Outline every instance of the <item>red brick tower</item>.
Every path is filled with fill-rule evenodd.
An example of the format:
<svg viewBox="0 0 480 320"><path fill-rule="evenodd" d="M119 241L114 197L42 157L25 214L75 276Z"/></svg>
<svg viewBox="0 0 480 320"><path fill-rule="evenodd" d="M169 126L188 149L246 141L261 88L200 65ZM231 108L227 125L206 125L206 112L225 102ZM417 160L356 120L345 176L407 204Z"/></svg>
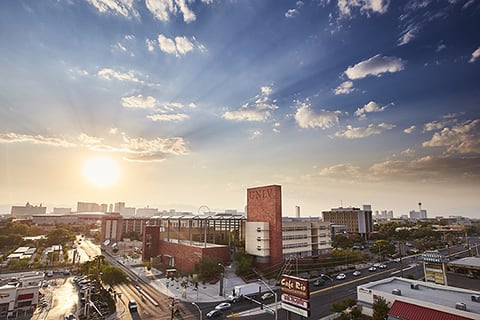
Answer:
<svg viewBox="0 0 480 320"><path fill-rule="evenodd" d="M281 186L277 185L269 185L271 186L256 187L247 189L247 222L269 222L269 227L270 265L278 265L283 262L282 241L282 209Z"/></svg>

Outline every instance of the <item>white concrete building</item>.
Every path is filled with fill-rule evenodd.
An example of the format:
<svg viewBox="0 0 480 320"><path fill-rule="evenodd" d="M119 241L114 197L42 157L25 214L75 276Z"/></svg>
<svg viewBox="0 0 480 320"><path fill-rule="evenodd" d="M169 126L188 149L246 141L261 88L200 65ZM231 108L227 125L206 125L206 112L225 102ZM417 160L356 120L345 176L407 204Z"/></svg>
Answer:
<svg viewBox="0 0 480 320"><path fill-rule="evenodd" d="M357 305L361 308L362 314L369 316L373 316L373 304L378 297L384 298L390 307L389 315L388 319L402 319L406 320L425 319L448 319L455 320L480 319L480 291L476 291L470 290L427 282L402 278L392 277L369 283L357 287Z"/></svg>
<svg viewBox="0 0 480 320"><path fill-rule="evenodd" d="M44 276L44 272L29 272L21 274L9 275L4 274L0 279L0 319L15 318L25 316L33 313L39 301L39 292Z"/></svg>

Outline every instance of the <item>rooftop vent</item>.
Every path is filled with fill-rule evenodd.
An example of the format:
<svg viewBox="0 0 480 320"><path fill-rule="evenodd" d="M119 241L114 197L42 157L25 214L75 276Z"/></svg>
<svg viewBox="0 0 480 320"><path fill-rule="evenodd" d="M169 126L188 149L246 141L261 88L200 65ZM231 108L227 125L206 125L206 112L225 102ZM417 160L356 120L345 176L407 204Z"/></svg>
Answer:
<svg viewBox="0 0 480 320"><path fill-rule="evenodd" d="M392 292L393 295L401 296L402 294L401 295L401 290L399 289L393 289Z"/></svg>
<svg viewBox="0 0 480 320"><path fill-rule="evenodd" d="M480 295L472 295L471 297L471 301L476 302L480 302Z"/></svg>
<svg viewBox="0 0 480 320"><path fill-rule="evenodd" d="M459 310L463 310L466 311L467 309L466 304L464 303L458 302L457 304L456 302L455 308Z"/></svg>
<svg viewBox="0 0 480 320"><path fill-rule="evenodd" d="M410 288L413 289L418 290L419 289L419 285L417 284L412 284L414 283L410 284Z"/></svg>

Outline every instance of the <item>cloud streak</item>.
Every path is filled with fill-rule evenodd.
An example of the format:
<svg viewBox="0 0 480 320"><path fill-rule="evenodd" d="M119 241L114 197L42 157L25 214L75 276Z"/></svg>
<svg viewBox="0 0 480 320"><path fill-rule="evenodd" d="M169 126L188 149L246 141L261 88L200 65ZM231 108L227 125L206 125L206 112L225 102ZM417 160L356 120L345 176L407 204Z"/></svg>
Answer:
<svg viewBox="0 0 480 320"><path fill-rule="evenodd" d="M384 56L378 54L366 60L360 62L351 67L348 67L345 73L349 79L353 80L360 79L364 78L371 75L374 76L380 76L385 73L393 73L398 72L403 70L405 66L405 62L401 58Z"/></svg>

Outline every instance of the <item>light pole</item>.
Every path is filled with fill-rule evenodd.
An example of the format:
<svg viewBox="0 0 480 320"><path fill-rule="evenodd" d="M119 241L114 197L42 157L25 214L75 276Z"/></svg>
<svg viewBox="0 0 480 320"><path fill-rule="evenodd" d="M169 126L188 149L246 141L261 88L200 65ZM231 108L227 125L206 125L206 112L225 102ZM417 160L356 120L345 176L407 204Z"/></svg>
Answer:
<svg viewBox="0 0 480 320"><path fill-rule="evenodd" d="M226 269L224 265L222 263L218 263L218 266L221 266L223 269L223 271L220 276L221 276L220 280L220 284L219 295L222 296L224 295L224 289L223 291L224 283L224 277Z"/></svg>
<svg viewBox="0 0 480 320"><path fill-rule="evenodd" d="M274 316L275 320L279 319L278 318L278 304L277 293L263 280L259 278L258 280L262 282L268 289L268 290L274 294L275 302L275 309Z"/></svg>
<svg viewBox="0 0 480 320"><path fill-rule="evenodd" d="M192 302L192 306L193 305L198 309L199 313L199 319L202 320L202 312L199 306L194 302Z"/></svg>

